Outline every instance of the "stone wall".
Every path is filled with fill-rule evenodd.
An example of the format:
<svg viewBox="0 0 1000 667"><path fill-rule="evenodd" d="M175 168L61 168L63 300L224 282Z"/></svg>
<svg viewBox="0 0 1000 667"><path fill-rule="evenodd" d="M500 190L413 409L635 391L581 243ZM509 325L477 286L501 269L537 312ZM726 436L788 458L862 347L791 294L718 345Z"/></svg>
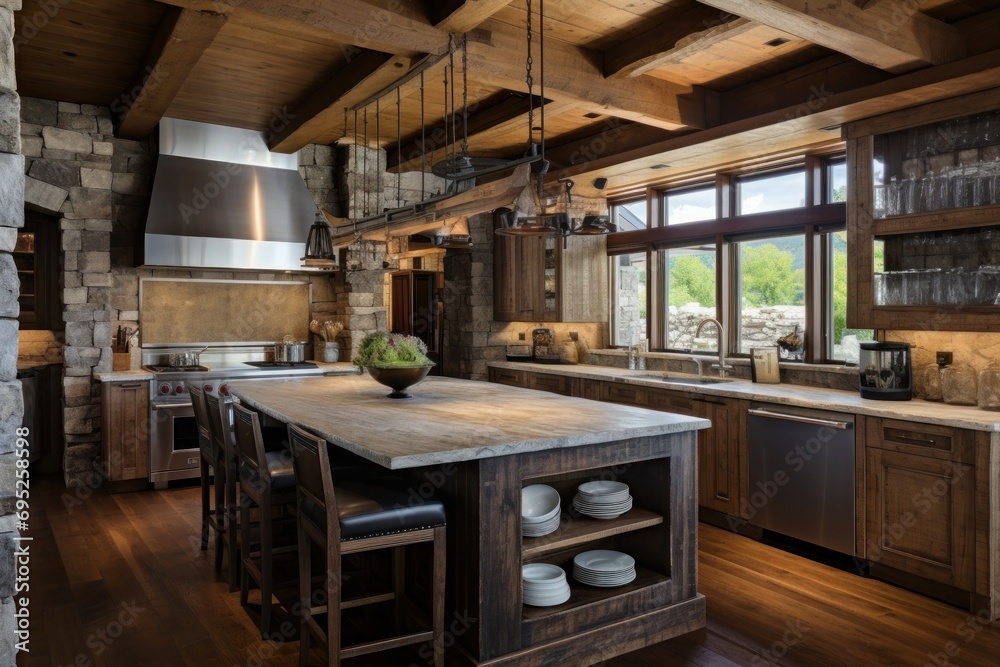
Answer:
<svg viewBox="0 0 1000 667"><path fill-rule="evenodd" d="M17 433L23 414L23 403L20 384L16 379L19 281L11 253L14 247L18 228L23 227L24 158L20 155L19 104L15 77L13 35L14 29L13 12L21 9L21 0L0 0L0 665L14 665L16 660L15 555L18 533L14 511Z"/></svg>
<svg viewBox="0 0 1000 667"><path fill-rule="evenodd" d="M570 339L570 333L578 333L585 347L602 348L608 345L606 323L558 323L498 322L493 320L493 217L489 213L469 217L470 232L474 245L470 250L449 250L444 261L445 285L444 343L445 375L477 380L488 380L488 362L504 360L508 345L530 345L530 329L545 326L555 329L557 347ZM520 333L527 333L524 342L520 340Z"/></svg>

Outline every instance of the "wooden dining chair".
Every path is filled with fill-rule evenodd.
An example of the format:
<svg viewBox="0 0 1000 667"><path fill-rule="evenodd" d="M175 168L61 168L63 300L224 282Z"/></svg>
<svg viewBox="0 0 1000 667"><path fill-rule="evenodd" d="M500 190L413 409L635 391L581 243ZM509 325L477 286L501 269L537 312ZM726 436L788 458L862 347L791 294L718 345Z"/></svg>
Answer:
<svg viewBox="0 0 1000 667"><path fill-rule="evenodd" d="M200 454L201 509L202 524L201 535L201 550L207 550L211 531L215 532L216 542L215 567L217 571L221 570L223 558L223 533L225 529L224 508L224 476L222 472L222 462L221 451L216 448L213 437L204 394L201 387L191 382L185 382L186 391L190 395L198 431ZM212 502L213 488L215 497L214 506ZM210 471L215 471L214 477Z"/></svg>
<svg viewBox="0 0 1000 667"><path fill-rule="evenodd" d="M384 477L334 482L327 442L293 425L288 425L289 442L292 448L297 497L300 606L302 610L300 665L305 667L313 637L326 648L329 666L340 666L341 660L419 643L432 642L435 667L444 666L445 508L434 498L415 505L408 501L409 487L404 479ZM345 647L342 643L342 612L346 609L392 600L395 605L397 626L394 631L399 634L405 593L403 547L432 542L433 560L431 595L430 631L419 631ZM393 548L392 572L387 573L393 582L392 592L344 600L340 584L344 581L342 556ZM311 563L313 543L325 554L323 585L325 605L315 605ZM322 627L314 618L326 613L326 628Z"/></svg>
<svg viewBox="0 0 1000 667"><path fill-rule="evenodd" d="M219 451L219 463L216 469L216 476L222 475L223 489L221 504L221 513L224 523L224 529L220 533L227 557L229 589L232 593L239 588L240 577L239 568L239 524L237 499L238 467L235 444L231 424L229 406L215 395L205 394L205 400L214 447Z"/></svg>
<svg viewBox="0 0 1000 667"><path fill-rule="evenodd" d="M249 584L252 579L261 590L261 614L260 625L262 637L267 638L269 633L274 581L273 557L275 553L274 542L274 525L276 510L291 509L296 500L295 485L290 450L266 452L258 415L240 405L233 404L233 426L237 445L239 464L240 534L242 575L241 580L241 604L245 606L248 602ZM251 516L253 506L259 510L259 540L254 544Z"/></svg>

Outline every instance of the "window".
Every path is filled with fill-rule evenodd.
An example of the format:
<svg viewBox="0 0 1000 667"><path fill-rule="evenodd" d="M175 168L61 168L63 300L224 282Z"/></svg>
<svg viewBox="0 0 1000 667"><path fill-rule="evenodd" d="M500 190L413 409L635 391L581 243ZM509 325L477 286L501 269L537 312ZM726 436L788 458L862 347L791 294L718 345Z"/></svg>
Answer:
<svg viewBox="0 0 1000 667"><path fill-rule="evenodd" d="M847 203L847 169L846 160L840 159L827 162L826 167L826 184L825 203Z"/></svg>
<svg viewBox="0 0 1000 667"><path fill-rule="evenodd" d="M648 277L646 252L642 252L612 257L615 304L613 319L614 323L612 344L622 346L635 344L647 339L647 283Z"/></svg>
<svg viewBox="0 0 1000 667"><path fill-rule="evenodd" d="M796 235L737 243L738 263L738 299L739 319L738 352L748 355L752 347L773 346L778 339L793 333L797 328L801 339L805 336L805 272L804 267L805 249L804 236ZM785 356L802 358L801 351Z"/></svg>
<svg viewBox="0 0 1000 667"><path fill-rule="evenodd" d="M628 231L647 228L647 204L645 199L643 199L612 206L612 221L617 227L618 231Z"/></svg>
<svg viewBox="0 0 1000 667"><path fill-rule="evenodd" d="M716 219L717 215L716 204L716 187L712 186L666 192L663 198L665 223L671 225Z"/></svg>
<svg viewBox="0 0 1000 667"><path fill-rule="evenodd" d="M715 243L672 249L662 251L663 265L666 269L666 293L668 306L665 310L666 347L670 349L716 351L717 341L714 328L706 331L708 338L696 339L695 335L698 324L704 319L716 317L716 292L717 280Z"/></svg>
<svg viewBox="0 0 1000 667"><path fill-rule="evenodd" d="M797 169L793 171L787 171L737 178L738 215L744 215L804 207L805 203L806 182L804 169Z"/></svg>
<svg viewBox="0 0 1000 667"><path fill-rule="evenodd" d="M874 332L870 330L858 330L846 328L847 299L847 236L845 230L828 234L826 244L829 260L829 289L828 300L830 312L828 331L829 341L827 353L828 358L855 364L859 361L859 342L874 340Z"/></svg>

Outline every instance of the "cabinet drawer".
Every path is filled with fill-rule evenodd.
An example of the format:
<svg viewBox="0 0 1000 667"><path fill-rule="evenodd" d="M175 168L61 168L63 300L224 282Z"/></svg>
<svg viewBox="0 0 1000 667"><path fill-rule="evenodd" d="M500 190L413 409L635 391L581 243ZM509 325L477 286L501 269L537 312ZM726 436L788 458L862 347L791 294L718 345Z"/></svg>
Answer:
<svg viewBox="0 0 1000 667"><path fill-rule="evenodd" d="M564 376L534 373L529 373L527 384L528 388L566 395L570 395L570 379Z"/></svg>
<svg viewBox="0 0 1000 667"><path fill-rule="evenodd" d="M928 424L886 419L870 419L869 424L867 446L876 448L938 458L974 463L974 438L971 432L959 429Z"/></svg>
<svg viewBox="0 0 1000 667"><path fill-rule="evenodd" d="M646 389L638 386L612 382L602 382L603 391L602 389L603 400L634 405L646 405Z"/></svg>
<svg viewBox="0 0 1000 667"><path fill-rule="evenodd" d="M575 378L570 383L570 396L578 397L600 401L602 398L602 381L582 378Z"/></svg>
<svg viewBox="0 0 1000 667"><path fill-rule="evenodd" d="M680 392L658 389L646 388L646 405L651 408L693 416L696 410L695 404L690 396L684 393Z"/></svg>
<svg viewBox="0 0 1000 667"><path fill-rule="evenodd" d="M495 368L490 368L490 381L496 383L519 387L525 387L525 374L523 371Z"/></svg>

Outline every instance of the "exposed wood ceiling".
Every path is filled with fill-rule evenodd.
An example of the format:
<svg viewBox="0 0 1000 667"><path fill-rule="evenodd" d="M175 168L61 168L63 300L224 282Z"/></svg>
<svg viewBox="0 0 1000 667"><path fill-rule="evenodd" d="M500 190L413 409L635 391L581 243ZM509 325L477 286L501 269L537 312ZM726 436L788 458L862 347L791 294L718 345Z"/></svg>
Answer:
<svg viewBox="0 0 1000 667"><path fill-rule="evenodd" d="M468 32L469 153L486 157L518 157L525 150L529 128L525 76L527 0L76 0L46 13L46 0L25 0L16 20L18 86L22 95L117 107L121 136L146 137L162 115L269 131L273 150L293 151L308 143L350 142L365 137L362 109L354 126L354 110L402 77L410 76L397 98L395 90L368 109L368 142L386 147L390 169L406 171L435 162L460 147L465 133L443 137L444 118L452 103L442 84L449 58L449 32ZM742 156L790 153L837 143L838 133L824 128L896 105L919 104L919 95L897 91L913 76L949 76L963 83L935 88L959 93L1000 83L984 74L1000 23L1000 2L982 0L880 0L870 3L793 0L550 0L544 5L546 144L561 173L611 178L607 194L623 193L652 180L677 177ZM534 125L539 125L541 65L536 17ZM455 54L456 104L461 109L462 50ZM431 140L425 160L419 158L421 136ZM406 75L412 68L423 68L423 76Z"/></svg>

